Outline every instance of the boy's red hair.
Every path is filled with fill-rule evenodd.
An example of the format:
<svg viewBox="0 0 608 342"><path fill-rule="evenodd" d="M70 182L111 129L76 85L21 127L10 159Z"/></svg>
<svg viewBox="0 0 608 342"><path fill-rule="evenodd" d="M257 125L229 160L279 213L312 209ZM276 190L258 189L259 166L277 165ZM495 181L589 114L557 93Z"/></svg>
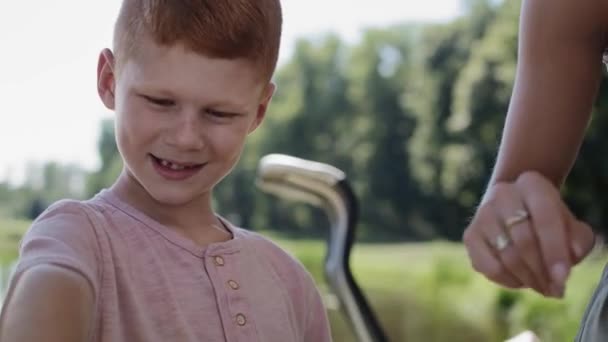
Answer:
<svg viewBox="0 0 608 342"><path fill-rule="evenodd" d="M144 35L149 35L157 44L168 46L180 43L190 50L212 58L245 58L252 61L260 70L260 75L267 80L271 78L277 63L281 35L282 17L280 0L123 0L114 33L114 51L118 64L133 56L138 48L138 41Z"/></svg>

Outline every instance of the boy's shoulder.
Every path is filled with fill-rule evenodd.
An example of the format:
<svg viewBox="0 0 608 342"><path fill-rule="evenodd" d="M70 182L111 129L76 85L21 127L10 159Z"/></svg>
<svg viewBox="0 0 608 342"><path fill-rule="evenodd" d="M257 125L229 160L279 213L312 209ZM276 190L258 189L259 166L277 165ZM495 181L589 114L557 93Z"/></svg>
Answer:
<svg viewBox="0 0 608 342"><path fill-rule="evenodd" d="M293 277L295 274L299 280L309 279L312 280L312 277L309 271L293 254L268 237L265 236L260 233L237 227L236 229L245 241L248 250L262 256L265 261L273 265L280 273L280 275L287 277Z"/></svg>
<svg viewBox="0 0 608 342"><path fill-rule="evenodd" d="M24 240L34 236L44 235L73 240L85 235L90 236L96 226L93 222L96 220L95 216L100 209L89 201L85 201L69 199L64 199L53 203L38 216L32 223L24 236Z"/></svg>
<svg viewBox="0 0 608 342"><path fill-rule="evenodd" d="M35 265L51 264L73 270L83 275L97 292L99 276L99 263L101 259L101 255L98 238L99 234L96 230L98 225L93 223L95 212L85 201L71 200L61 200L54 203L35 219L21 239L19 246L19 260L14 274L18 274Z"/></svg>
<svg viewBox="0 0 608 342"><path fill-rule="evenodd" d="M261 252L265 254L273 259L280 260L286 260L297 263L299 265L301 265L296 257L270 238L258 232L257 232L243 228L237 227L234 229L236 229L249 246L253 247L257 252Z"/></svg>
<svg viewBox="0 0 608 342"><path fill-rule="evenodd" d="M32 223L32 227L37 227L50 220L63 219L74 217L80 217L85 215L82 201L70 199L62 199L51 204L34 219Z"/></svg>

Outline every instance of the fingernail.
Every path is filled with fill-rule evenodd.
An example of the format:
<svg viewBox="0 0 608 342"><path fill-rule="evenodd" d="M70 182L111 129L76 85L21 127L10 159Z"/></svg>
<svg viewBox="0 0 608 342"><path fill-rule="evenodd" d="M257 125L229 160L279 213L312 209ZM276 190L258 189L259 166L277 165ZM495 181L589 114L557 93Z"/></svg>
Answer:
<svg viewBox="0 0 608 342"><path fill-rule="evenodd" d="M578 260L582 259L584 255L584 253L583 249L581 245L577 243L576 242L573 246L573 249L575 256L577 259Z"/></svg>
<svg viewBox="0 0 608 342"><path fill-rule="evenodd" d="M554 283L559 284L564 284L568 276L568 269L564 263L558 263L553 266L551 271L551 275Z"/></svg>
<svg viewBox="0 0 608 342"><path fill-rule="evenodd" d="M560 298L564 297L564 287L556 284L552 284L554 285L551 285L551 294L556 298Z"/></svg>

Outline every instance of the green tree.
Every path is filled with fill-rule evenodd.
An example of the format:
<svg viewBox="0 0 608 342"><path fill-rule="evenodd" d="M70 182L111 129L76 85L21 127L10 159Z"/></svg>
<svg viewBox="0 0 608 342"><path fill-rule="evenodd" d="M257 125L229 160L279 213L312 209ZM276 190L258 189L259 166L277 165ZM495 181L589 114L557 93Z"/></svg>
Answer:
<svg viewBox="0 0 608 342"><path fill-rule="evenodd" d="M114 129L114 119L106 119L101 122L100 133L98 144L98 151L101 163L100 168L96 171L90 174L87 180L87 194L90 196L94 195L102 189L108 187L116 180L122 169L122 159L120 156L116 143Z"/></svg>

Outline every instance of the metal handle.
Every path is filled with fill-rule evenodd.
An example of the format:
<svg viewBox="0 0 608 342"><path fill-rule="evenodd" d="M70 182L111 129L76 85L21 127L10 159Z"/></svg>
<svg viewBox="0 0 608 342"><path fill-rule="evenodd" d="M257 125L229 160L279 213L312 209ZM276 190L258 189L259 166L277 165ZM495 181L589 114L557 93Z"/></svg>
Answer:
<svg viewBox="0 0 608 342"><path fill-rule="evenodd" d="M347 180L344 172L330 165L279 154L270 154L261 159L258 168L257 186L262 190L282 198L304 202L323 209L326 213L330 220L331 226L324 268L326 280L338 298L341 307L360 342L383 342L387 339L364 295L357 284L351 272L349 262L351 249L354 242L358 211L357 200Z"/></svg>

